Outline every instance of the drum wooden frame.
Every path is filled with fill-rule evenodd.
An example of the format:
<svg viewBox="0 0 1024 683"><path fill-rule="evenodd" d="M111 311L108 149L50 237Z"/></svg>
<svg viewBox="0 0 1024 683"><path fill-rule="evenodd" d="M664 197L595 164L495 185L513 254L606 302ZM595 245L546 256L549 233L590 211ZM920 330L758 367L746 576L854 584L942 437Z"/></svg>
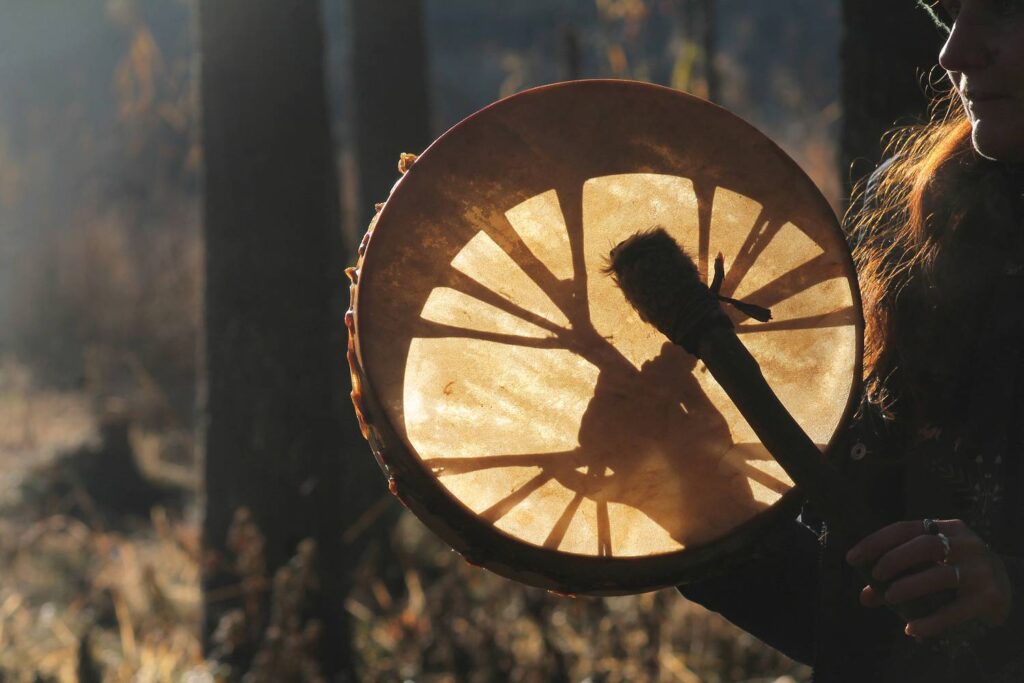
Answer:
<svg viewBox="0 0 1024 683"><path fill-rule="evenodd" d="M727 259L722 294L772 308L775 319L763 324L728 310L738 331L786 408L824 451L851 417L860 386L863 323L854 267L833 210L798 165L755 128L715 105L656 85L598 79L546 86L503 99L454 126L425 151L396 185L365 237L352 277L349 354L356 414L394 494L468 561L513 579L562 593L615 594L642 592L707 576L744 553L775 519L794 514L799 500L791 482L700 365L639 320L600 269L609 248L634 231L662 224L690 253L706 278L716 251Z"/></svg>

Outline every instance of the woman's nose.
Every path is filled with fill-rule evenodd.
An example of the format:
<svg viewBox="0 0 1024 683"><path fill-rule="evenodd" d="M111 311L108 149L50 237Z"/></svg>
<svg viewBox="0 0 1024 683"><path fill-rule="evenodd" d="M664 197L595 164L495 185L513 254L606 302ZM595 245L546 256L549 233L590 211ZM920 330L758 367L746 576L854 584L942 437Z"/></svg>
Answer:
<svg viewBox="0 0 1024 683"><path fill-rule="evenodd" d="M939 63L946 71L957 72L970 72L984 68L992 61L993 53L990 43L992 26L982 18L973 16L973 13L962 12L956 22L939 55Z"/></svg>

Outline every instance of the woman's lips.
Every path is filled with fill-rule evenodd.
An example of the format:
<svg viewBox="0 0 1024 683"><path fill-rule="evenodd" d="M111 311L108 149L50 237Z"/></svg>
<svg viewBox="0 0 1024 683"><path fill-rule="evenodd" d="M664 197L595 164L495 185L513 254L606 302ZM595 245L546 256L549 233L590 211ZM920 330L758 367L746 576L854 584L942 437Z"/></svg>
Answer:
<svg viewBox="0 0 1024 683"><path fill-rule="evenodd" d="M967 91L964 94L971 117L976 118L999 115L1001 111L1005 109L1005 104L1014 101L1010 96L999 93L981 92L975 92Z"/></svg>

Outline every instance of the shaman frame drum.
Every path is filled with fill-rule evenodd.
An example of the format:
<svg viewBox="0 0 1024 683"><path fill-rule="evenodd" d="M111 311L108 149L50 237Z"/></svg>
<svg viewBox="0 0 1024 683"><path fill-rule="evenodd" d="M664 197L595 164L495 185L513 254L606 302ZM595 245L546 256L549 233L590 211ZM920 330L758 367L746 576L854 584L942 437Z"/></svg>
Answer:
<svg viewBox="0 0 1024 683"><path fill-rule="evenodd" d="M773 320L758 323L731 307L727 312L774 392L819 448L826 449L850 418L860 387L863 320L853 264L835 215L816 187L793 161L756 129L723 109L675 90L637 82L599 80L547 85L501 100L459 123L429 147L398 182L365 237L353 278L349 352L355 411L394 494L470 562L511 578L562 593L617 594L641 592L704 577L738 555L778 516L794 514L798 498L789 479L701 364L641 322L603 271L610 248L635 231L661 225L689 251L706 279L716 252L726 260L721 294L773 309Z"/></svg>

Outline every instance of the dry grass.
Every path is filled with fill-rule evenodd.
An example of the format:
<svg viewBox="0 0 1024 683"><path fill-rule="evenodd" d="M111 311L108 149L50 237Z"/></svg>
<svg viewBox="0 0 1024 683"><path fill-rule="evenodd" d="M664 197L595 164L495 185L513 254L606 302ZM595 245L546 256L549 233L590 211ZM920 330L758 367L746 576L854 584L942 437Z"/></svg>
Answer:
<svg viewBox="0 0 1024 683"><path fill-rule="evenodd" d="M196 635L199 604L195 524L170 520L156 509L151 525L127 533L99 532L72 518L54 515L31 523L22 518L6 518L0 527L0 551L5 579L0 598L0 679L15 681L48 680L74 682L81 662L103 671L103 681L176 681L202 664ZM84 641L90 652L79 656Z"/></svg>
<svg viewBox="0 0 1024 683"><path fill-rule="evenodd" d="M75 447L95 436L95 423L89 403L83 394L37 389L33 384L31 373L11 356L0 356L0 505L9 504L15 501L23 478L32 467L49 461L60 451Z"/></svg>
<svg viewBox="0 0 1024 683"><path fill-rule="evenodd" d="M413 680L424 683L512 681L520 682L583 681L612 683L719 682L809 680L809 669L792 662L717 616L680 597L674 590L615 598L565 598L512 582L465 563L406 512L392 536L390 562L398 563L397 579L386 580L387 568L370 556L347 606L356 626L356 647L361 656L361 681Z"/></svg>
<svg viewBox="0 0 1024 683"><path fill-rule="evenodd" d="M0 681L77 681L80 662L92 663L104 672L104 681L175 681L202 664L196 637L199 611L198 564L198 526L194 517L174 518L155 508L149 520L128 520L116 531L66 515L48 512L62 506L34 498L41 473L52 467L57 456L97 438L93 404L87 395L38 389L24 367L8 356L0 362L0 564ZM83 641L89 653L80 657ZM86 510L97 501L84 501Z"/></svg>
<svg viewBox="0 0 1024 683"><path fill-rule="evenodd" d="M65 509L90 509L104 501L74 500L66 504L40 503L32 486L57 455L95 438L94 402L81 395L38 390L24 369L9 358L0 363L0 468L3 494L0 507L0 681L167 682L318 680L315 667L302 655L304 633L284 617L261 646L261 662L244 678L203 660L198 639L200 609L198 516L193 506L174 514L155 507L149 519L125 519L106 529L99 515L86 521L58 512ZM696 682L808 680L808 671L672 591L608 599L565 598L516 584L465 563L407 513L390 536L366 557L349 602L361 681L473 682L508 681ZM303 592L302 553L272 582L262 577L279 612ZM136 430L133 443L155 467L166 450L158 434ZM70 497L85 498L86 493L72 490Z"/></svg>

